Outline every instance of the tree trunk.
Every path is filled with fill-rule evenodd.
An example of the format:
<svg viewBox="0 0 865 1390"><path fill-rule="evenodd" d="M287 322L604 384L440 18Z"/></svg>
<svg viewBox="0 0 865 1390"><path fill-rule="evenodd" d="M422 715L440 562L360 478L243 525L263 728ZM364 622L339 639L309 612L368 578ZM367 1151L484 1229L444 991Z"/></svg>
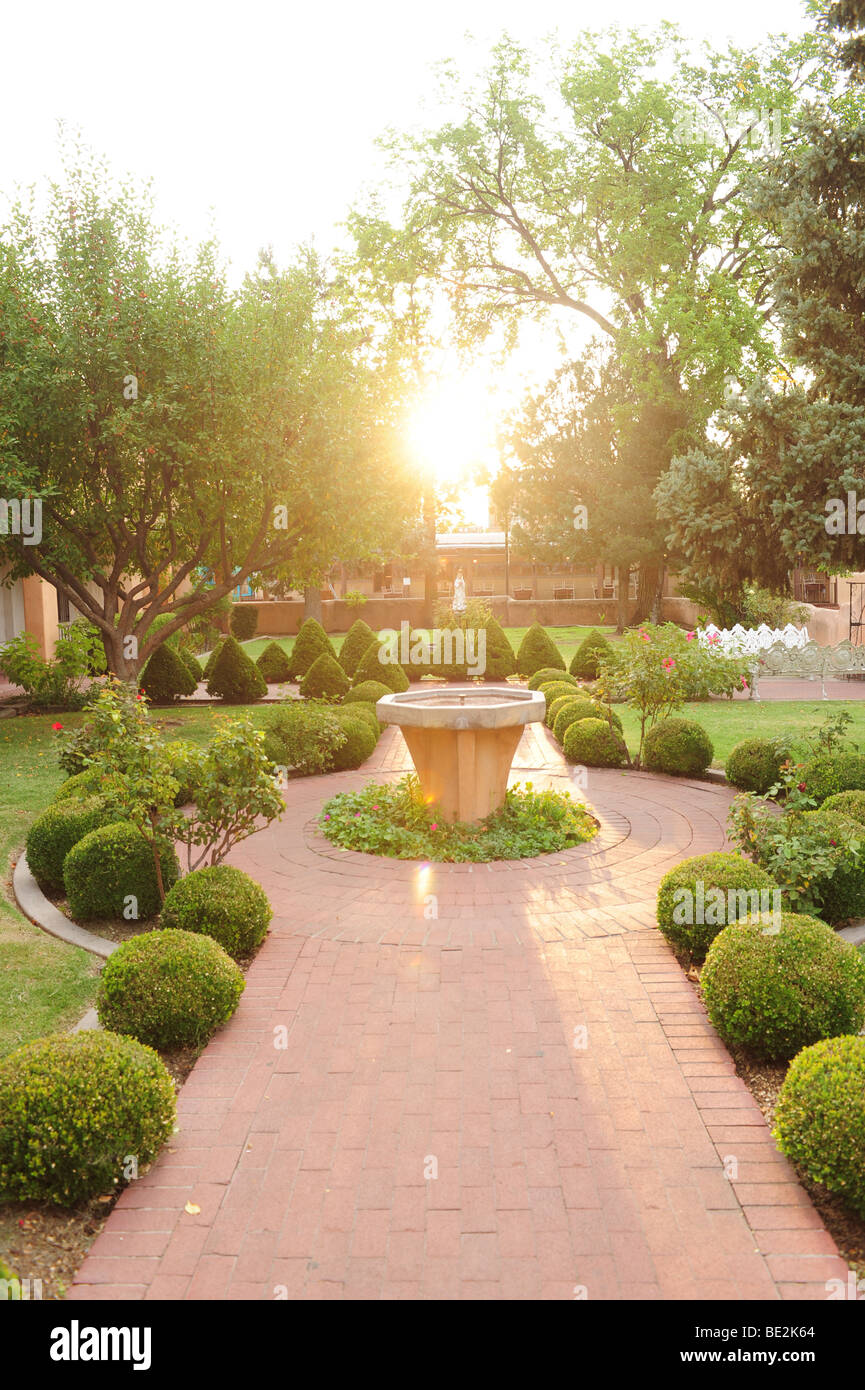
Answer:
<svg viewBox="0 0 865 1390"><path fill-rule="evenodd" d="M108 671L122 681L132 683L137 687L140 661L137 651L132 656L134 649L127 641L128 635L123 633L118 627L107 633L103 631L101 635Z"/></svg>
<svg viewBox="0 0 865 1390"><path fill-rule="evenodd" d="M637 602L635 621L642 622L654 619L653 615L660 610L660 593L663 582L663 566L656 562L641 562L638 573Z"/></svg>
<svg viewBox="0 0 865 1390"><path fill-rule="evenodd" d="M323 612L320 586L316 585L315 587L308 587L304 588L304 619L315 619L321 624Z"/></svg>
<svg viewBox="0 0 865 1390"><path fill-rule="evenodd" d="M625 566L616 566L614 572L616 580L617 604L617 618L616 631L620 634L624 632L628 625L629 614L628 609L628 581L629 567Z"/></svg>

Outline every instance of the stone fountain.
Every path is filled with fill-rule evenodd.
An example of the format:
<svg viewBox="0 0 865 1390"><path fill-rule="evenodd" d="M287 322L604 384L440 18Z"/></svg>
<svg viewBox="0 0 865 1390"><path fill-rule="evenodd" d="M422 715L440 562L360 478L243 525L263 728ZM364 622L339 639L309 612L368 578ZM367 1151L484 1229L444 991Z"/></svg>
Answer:
<svg viewBox="0 0 865 1390"><path fill-rule="evenodd" d="M544 694L515 686L462 686L418 688L380 698L375 708L380 722L399 725L411 754L425 799L435 804L442 820L478 822L503 805L511 764L526 724L543 720L547 706Z"/></svg>

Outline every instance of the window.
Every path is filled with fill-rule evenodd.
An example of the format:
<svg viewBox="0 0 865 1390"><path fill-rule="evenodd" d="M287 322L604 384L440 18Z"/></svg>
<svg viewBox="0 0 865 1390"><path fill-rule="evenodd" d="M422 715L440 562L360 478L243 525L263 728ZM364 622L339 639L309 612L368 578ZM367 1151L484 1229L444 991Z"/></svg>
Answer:
<svg viewBox="0 0 865 1390"><path fill-rule="evenodd" d="M71 617L68 597L57 590L57 610L59 623L69 623Z"/></svg>

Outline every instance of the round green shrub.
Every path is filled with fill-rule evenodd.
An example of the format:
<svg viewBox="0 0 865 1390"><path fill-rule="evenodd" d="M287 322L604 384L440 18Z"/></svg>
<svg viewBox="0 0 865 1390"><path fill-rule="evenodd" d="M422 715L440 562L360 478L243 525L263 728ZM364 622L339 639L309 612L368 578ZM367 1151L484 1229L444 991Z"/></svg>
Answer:
<svg viewBox="0 0 865 1390"><path fill-rule="evenodd" d="M571 675L587 680L597 680L599 673L599 661L612 653L612 646L604 635L596 630L592 630L580 644L571 661L569 669Z"/></svg>
<svg viewBox="0 0 865 1390"><path fill-rule="evenodd" d="M348 770L357 768L371 755L376 746L378 735L372 731L368 722L360 715L355 714L355 706L346 709L341 719L341 726L347 737L344 745L332 754L332 770Z"/></svg>
<svg viewBox="0 0 865 1390"><path fill-rule="evenodd" d="M573 693L566 695L561 695L547 704L545 719L547 726L552 729L554 728L556 719L561 710L576 703L582 703L574 699ZM592 717L591 712L584 715L584 717Z"/></svg>
<svg viewBox="0 0 865 1390"><path fill-rule="evenodd" d="M547 706L547 717L551 703L565 695L574 699L575 693L574 688L563 682L547 682L539 687L539 692L545 695Z"/></svg>
<svg viewBox="0 0 865 1390"><path fill-rule="evenodd" d="M54 795L53 804L72 798L80 800L96 795L108 795L115 780L112 774L102 767L96 766L87 769L68 778Z"/></svg>
<svg viewBox="0 0 865 1390"><path fill-rule="evenodd" d="M291 665L289 659L284 650L278 643L272 641L263 650L257 659L256 664L261 674L267 683L283 683L291 680Z"/></svg>
<svg viewBox="0 0 865 1390"><path fill-rule="evenodd" d="M11 1052L0 1063L0 1200L46 1201L63 1206L112 1191L121 1185L130 1155L135 1157L139 1171L151 1163L172 1132L175 1121L175 1090L171 1077L156 1052L133 1039L106 1032L89 1030L35 1040Z"/></svg>
<svg viewBox="0 0 865 1390"><path fill-rule="evenodd" d="M598 702L585 698L575 698L565 702L557 712L552 725L554 736L560 744L564 744L565 733L572 724L589 719L600 719L606 722L611 722L615 732L621 736L622 732L621 720L615 711L611 711L609 720L607 709Z"/></svg>
<svg viewBox="0 0 865 1390"><path fill-rule="evenodd" d="M661 932L675 949L689 954L692 959L702 961L715 936L726 926L740 918L772 908L781 900L767 896L779 891L778 886L762 868L735 852L714 852L685 859L662 878L657 896L657 921Z"/></svg>
<svg viewBox="0 0 865 1390"><path fill-rule="evenodd" d="M306 673L315 660L324 652L336 659L335 650L321 624L316 619L310 618L303 622L295 639L290 658L292 677L298 682Z"/></svg>
<svg viewBox="0 0 865 1390"><path fill-rule="evenodd" d="M686 719L668 718L658 722L647 731L643 744L642 765L649 770L683 776L699 776L711 763L714 750L711 740L703 727L695 722Z"/></svg>
<svg viewBox="0 0 865 1390"><path fill-rule="evenodd" d="M381 732L381 727L378 720L374 704L367 702L360 702L356 701L339 709L337 713L341 725L346 718L352 719L361 718L367 723L377 742Z"/></svg>
<svg viewBox="0 0 865 1390"><path fill-rule="evenodd" d="M375 704L382 698L393 693L389 687L380 682L366 681L348 691L342 701L346 706L357 702Z"/></svg>
<svg viewBox="0 0 865 1390"><path fill-rule="evenodd" d="M180 658L195 681L196 685L204 680L204 672L201 664L191 650L184 648L179 651Z"/></svg>
<svg viewBox="0 0 865 1390"><path fill-rule="evenodd" d="M300 693L304 698L323 699L335 699L344 695L350 688L349 679L336 659L323 652L310 666L300 682Z"/></svg>
<svg viewBox="0 0 865 1390"><path fill-rule="evenodd" d="M831 795L847 790L865 790L865 754L850 752L840 752L812 759L802 767L800 780L806 784L807 794L813 797L819 805Z"/></svg>
<svg viewBox="0 0 865 1390"><path fill-rule="evenodd" d="M159 910L160 900L153 854L150 846L134 825L121 821L89 831L67 854L64 862L63 879L72 917L81 920L108 918L145 921ZM173 849L170 854L164 852L160 860L164 888L167 893L179 876L179 865ZM137 916L130 915L137 906Z"/></svg>
<svg viewBox="0 0 865 1390"><path fill-rule="evenodd" d="M625 743L611 728L606 719L590 719L578 720L571 724L565 733L563 749L566 758L569 762L586 766L609 767L621 767L627 757Z"/></svg>
<svg viewBox="0 0 865 1390"><path fill-rule="evenodd" d="M376 640L368 649L359 663L352 683L356 687L370 681L387 686L390 693L401 693L409 689L409 679L401 666L395 663L380 661L379 654L383 649L383 645Z"/></svg>
<svg viewBox="0 0 865 1390"><path fill-rule="evenodd" d="M820 809L824 812L832 812L843 815L860 825L865 826L865 791L852 790L833 794L825 800Z"/></svg>
<svg viewBox="0 0 865 1390"><path fill-rule="evenodd" d="M69 852L92 831L120 820L119 813L112 809L107 798L92 796L83 799L71 796L50 805L33 823L26 838L26 855L29 868L42 888L50 892L62 891L64 885L64 862Z"/></svg>
<svg viewBox="0 0 865 1390"><path fill-rule="evenodd" d="M857 1036L827 1038L803 1050L792 1061L781 1090L775 1113L774 1136L780 1149L803 1174L841 1196L851 1209L865 1218L865 1038Z"/></svg>
<svg viewBox="0 0 865 1390"><path fill-rule="evenodd" d="M771 912L737 921L721 930L710 946L700 981L710 1020L728 1046L742 1046L758 1056L769 1060L786 1059L821 1039L859 1031L865 1019L865 960L855 946L843 940L826 924L811 916L783 912L777 925Z"/></svg>
<svg viewBox="0 0 865 1390"><path fill-rule="evenodd" d="M764 795L779 781L781 766L789 759L789 751L778 745L776 740L753 738L742 741L732 749L725 766L725 773L728 783L742 790Z"/></svg>
<svg viewBox="0 0 865 1390"><path fill-rule="evenodd" d="M167 895L160 916L160 927L202 934L213 938L234 958L246 956L255 951L264 939L272 916L272 908L264 891L258 883L240 870L232 866L221 864L196 870L179 880Z"/></svg>
<svg viewBox="0 0 865 1390"><path fill-rule="evenodd" d="M553 681L570 685L576 691L580 690L579 682L567 673L562 670L546 667L535 672L528 680L528 689L537 690L543 685Z"/></svg>
<svg viewBox="0 0 865 1390"><path fill-rule="evenodd" d="M341 647L338 659L345 672L350 678L354 677L359 664L371 645L377 641L377 635L366 622L359 618L353 623L345 637Z"/></svg>
<svg viewBox="0 0 865 1390"><path fill-rule="evenodd" d="M821 914L828 923L839 924L849 919L865 916L865 836L860 825L845 815L826 809L825 805L818 809L805 812L803 818L810 829L818 829L840 846L847 840L858 839L860 843L858 859L850 852L839 851L840 863L831 876L824 878L815 877L813 885L820 897Z"/></svg>
<svg viewBox="0 0 865 1390"><path fill-rule="evenodd" d="M516 659L516 668L520 675L530 677L542 668L549 668L559 671L566 671L565 662L552 640L540 624L534 623L527 631L520 645Z"/></svg>
<svg viewBox="0 0 865 1390"><path fill-rule="evenodd" d="M96 1005L101 1025L113 1032L128 1035L152 1047L162 1049L202 1045L234 1012L244 988L244 974L214 938L173 928L142 934L121 944L105 963L100 979Z"/></svg>
<svg viewBox="0 0 865 1390"><path fill-rule="evenodd" d="M229 637L224 640L207 680L207 693L230 703L251 703L267 695L267 684L254 662L242 648L234 637Z"/></svg>
<svg viewBox="0 0 865 1390"><path fill-rule="evenodd" d="M177 698L194 694L197 686L197 682L176 650L165 641L150 657L140 677L140 689L151 702L159 704L171 703Z"/></svg>
<svg viewBox="0 0 865 1390"><path fill-rule="evenodd" d="M259 611L256 605L251 603L242 602L233 604L230 616L230 632L240 643L254 638L258 628Z"/></svg>

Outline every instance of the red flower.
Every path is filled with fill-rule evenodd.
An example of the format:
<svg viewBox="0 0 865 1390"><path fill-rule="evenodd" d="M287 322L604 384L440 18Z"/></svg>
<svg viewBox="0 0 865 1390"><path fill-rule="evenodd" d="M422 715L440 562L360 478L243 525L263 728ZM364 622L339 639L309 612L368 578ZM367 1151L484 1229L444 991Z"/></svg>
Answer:
<svg viewBox="0 0 865 1390"><path fill-rule="evenodd" d="M798 784L798 790L801 792L805 792L807 788L807 784L805 782L801 782Z"/></svg>
<svg viewBox="0 0 865 1390"><path fill-rule="evenodd" d="M61 722L56 722L51 725L53 731L60 731L64 728Z"/></svg>

